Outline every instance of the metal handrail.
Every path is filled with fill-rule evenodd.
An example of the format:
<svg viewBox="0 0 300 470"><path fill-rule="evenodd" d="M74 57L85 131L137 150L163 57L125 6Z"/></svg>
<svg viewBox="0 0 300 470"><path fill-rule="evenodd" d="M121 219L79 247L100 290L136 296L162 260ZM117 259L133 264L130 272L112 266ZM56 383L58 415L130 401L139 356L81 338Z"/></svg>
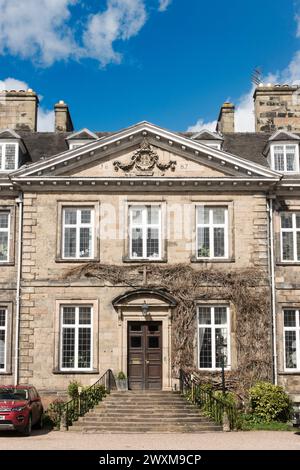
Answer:
<svg viewBox="0 0 300 470"><path fill-rule="evenodd" d="M211 391L203 389L200 384L194 383L192 375L180 370L180 374L179 378L180 384L180 390L181 394L190 396L193 403L194 403L211 417L215 423L224 426L225 416L227 420L230 430L237 429L238 427L239 413L236 406L227 402L221 398L215 397Z"/></svg>
<svg viewBox="0 0 300 470"><path fill-rule="evenodd" d="M86 389L75 398L65 403L61 404L59 412L60 416L60 427L66 430L76 421L82 416L83 416L91 409L101 401L104 395L116 389L116 383L114 375L111 369L109 369L92 385Z"/></svg>

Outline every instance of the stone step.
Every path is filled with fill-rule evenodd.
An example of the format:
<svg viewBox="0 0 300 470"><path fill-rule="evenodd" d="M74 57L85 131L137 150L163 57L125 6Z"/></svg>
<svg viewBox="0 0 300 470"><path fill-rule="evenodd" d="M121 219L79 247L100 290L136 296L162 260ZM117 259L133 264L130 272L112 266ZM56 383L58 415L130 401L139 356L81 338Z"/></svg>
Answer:
<svg viewBox="0 0 300 470"><path fill-rule="evenodd" d="M143 419L156 418L166 419L168 418L175 417L182 418L186 416L197 417L203 416L197 411L189 413L185 411L168 412L166 411L160 413L156 412L150 413L144 413L143 411L139 413L138 412L129 414L124 412L121 416L119 412L102 412L104 413L96 412L90 412L89 415L94 418L109 417L113 419L121 418L119 419L122 420L127 416L133 419L138 417L142 417Z"/></svg>
<svg viewBox="0 0 300 470"><path fill-rule="evenodd" d="M177 425L175 426L165 426L161 428L154 427L152 428L144 426L142 427L136 426L132 428L115 427L101 426L103 427L97 426L71 427L69 431L77 432L98 434L114 433L118 434L122 434L153 433L153 434L158 433L160 434L165 433L192 433L215 432L219 432L223 429L219 426L211 426L213 425L205 426L204 425L198 426L181 426Z"/></svg>
<svg viewBox="0 0 300 470"><path fill-rule="evenodd" d="M132 425L136 423L141 423L149 425L154 425L165 426L167 422L159 418L154 418L145 420L144 418L128 418L118 422L118 423L124 425ZM204 422L209 423L209 420L198 417L171 417L173 418L168 418L167 423L173 424L197 423L202 423ZM82 425L85 424L92 424L90 423L99 424L115 424L117 420L112 420L110 417L106 418L104 417L96 419L88 416L83 418L79 421Z"/></svg>

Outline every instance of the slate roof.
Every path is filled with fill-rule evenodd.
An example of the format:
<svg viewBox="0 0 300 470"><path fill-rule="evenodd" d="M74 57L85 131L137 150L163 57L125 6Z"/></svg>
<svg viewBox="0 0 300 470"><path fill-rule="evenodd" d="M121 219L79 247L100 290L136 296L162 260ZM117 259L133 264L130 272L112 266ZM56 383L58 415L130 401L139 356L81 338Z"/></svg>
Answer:
<svg viewBox="0 0 300 470"><path fill-rule="evenodd" d="M223 135L224 139L223 150L230 153L241 157L249 161L268 167L268 163L263 153L265 147L271 134L267 133L240 133L228 133ZM68 150L68 145L66 139L73 133L47 132L19 132L24 142L30 156L32 162L36 162L42 158L47 158ZM99 138L114 134L109 132L94 132ZM181 135L191 138L196 134L194 133L178 133ZM201 135L199 141L203 140Z"/></svg>

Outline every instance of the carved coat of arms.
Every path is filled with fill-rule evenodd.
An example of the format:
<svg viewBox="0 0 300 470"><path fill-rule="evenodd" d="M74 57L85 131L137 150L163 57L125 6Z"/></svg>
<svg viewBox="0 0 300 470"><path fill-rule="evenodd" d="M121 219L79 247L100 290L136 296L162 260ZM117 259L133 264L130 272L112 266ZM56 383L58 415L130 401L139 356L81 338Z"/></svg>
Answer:
<svg viewBox="0 0 300 470"><path fill-rule="evenodd" d="M167 164L160 163L158 154L154 151L152 147L146 138L144 138L139 148L132 156L129 163L124 163L124 164L119 161L115 161L114 164L115 171L121 170L125 172L135 171L137 176L153 176L153 170L157 167L160 171L164 172L169 169L174 172L177 162L171 159Z"/></svg>

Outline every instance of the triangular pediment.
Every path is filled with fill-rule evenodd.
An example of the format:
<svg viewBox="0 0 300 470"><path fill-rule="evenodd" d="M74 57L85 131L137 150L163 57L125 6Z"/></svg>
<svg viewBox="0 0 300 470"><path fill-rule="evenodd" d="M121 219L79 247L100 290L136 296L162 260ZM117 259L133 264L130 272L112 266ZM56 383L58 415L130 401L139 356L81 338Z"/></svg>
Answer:
<svg viewBox="0 0 300 470"><path fill-rule="evenodd" d="M0 132L0 139L21 139L20 135L15 132L14 130L10 129L1 129Z"/></svg>
<svg viewBox="0 0 300 470"><path fill-rule="evenodd" d="M248 177L278 178L278 173L255 163L247 161L235 155L204 145L200 142L166 130L145 122L136 125L111 135L100 138L80 148L70 150L30 165L15 172L13 176L21 180L30 177L72 177L83 176L89 178L105 177L109 178L128 177L134 178L149 177L189 178L194 177L206 178L213 177L231 176L243 178Z"/></svg>
<svg viewBox="0 0 300 470"><path fill-rule="evenodd" d="M68 136L66 140L70 141L71 140L97 140L98 138L98 136L87 128L85 128L75 132Z"/></svg>

